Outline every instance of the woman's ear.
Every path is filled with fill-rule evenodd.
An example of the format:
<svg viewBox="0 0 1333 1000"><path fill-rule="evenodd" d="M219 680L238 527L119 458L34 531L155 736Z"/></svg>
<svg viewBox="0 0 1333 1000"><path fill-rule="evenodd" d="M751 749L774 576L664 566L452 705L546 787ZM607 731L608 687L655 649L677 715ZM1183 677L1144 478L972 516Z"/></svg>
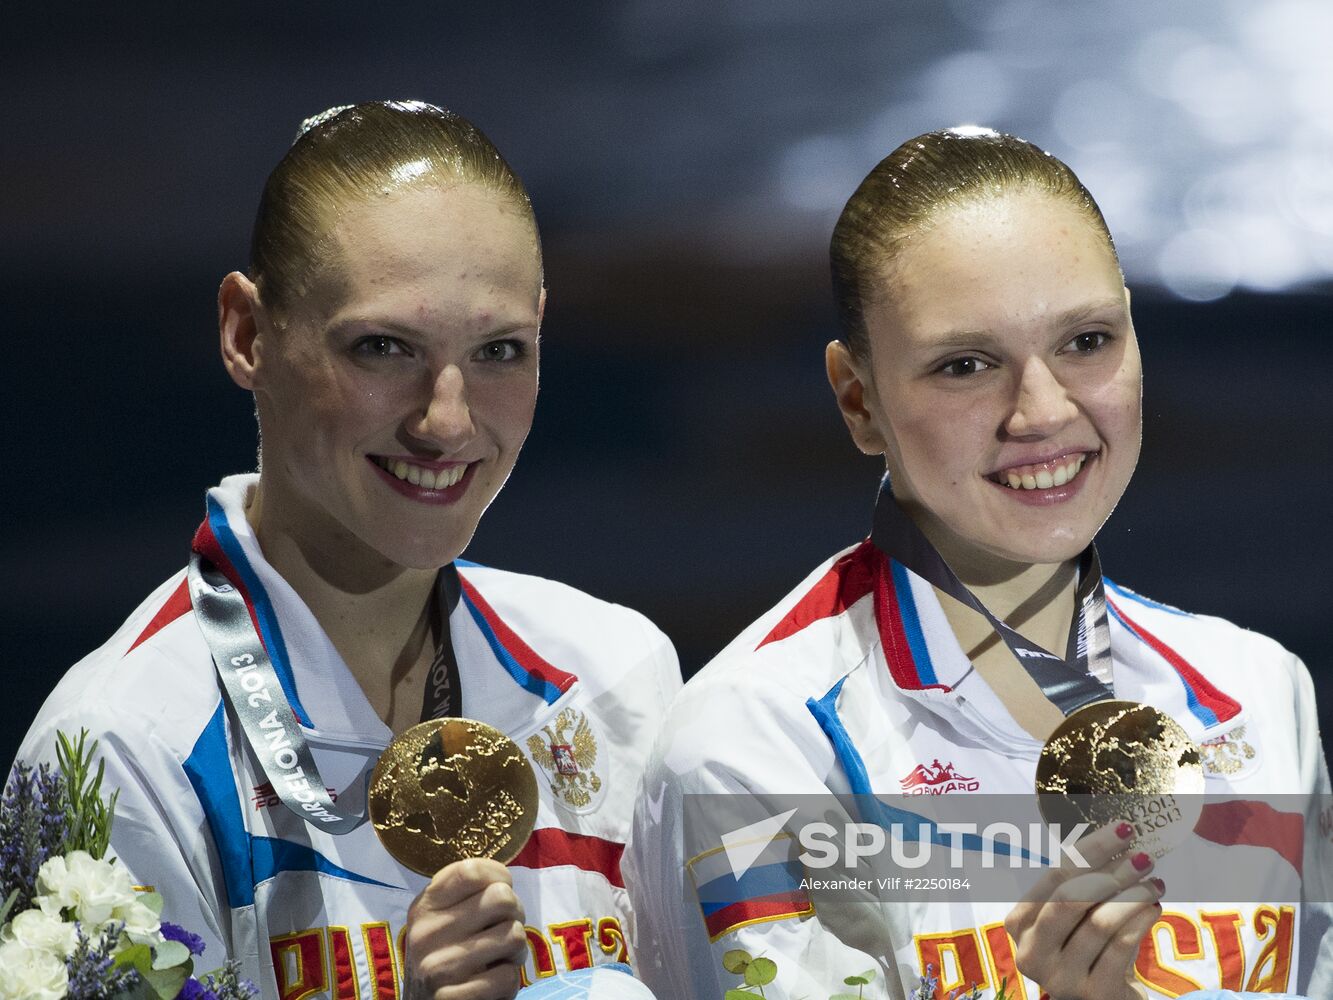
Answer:
<svg viewBox="0 0 1333 1000"><path fill-rule="evenodd" d="M254 283L242 273L234 271L224 277L218 292L218 313L220 345L224 365L232 379L243 388L254 392L259 353L258 346L262 313L258 290Z"/></svg>
<svg viewBox="0 0 1333 1000"><path fill-rule="evenodd" d="M863 366L843 342L835 340L827 345L825 355L827 377L853 441L859 450L868 455L883 455L888 447L880 426L882 408L877 405L873 383L863 371Z"/></svg>

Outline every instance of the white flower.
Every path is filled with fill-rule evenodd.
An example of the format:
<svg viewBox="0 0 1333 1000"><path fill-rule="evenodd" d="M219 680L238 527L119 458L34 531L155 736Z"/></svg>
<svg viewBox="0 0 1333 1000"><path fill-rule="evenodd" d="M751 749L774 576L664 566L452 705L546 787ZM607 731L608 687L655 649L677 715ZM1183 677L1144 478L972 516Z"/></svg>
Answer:
<svg viewBox="0 0 1333 1000"><path fill-rule="evenodd" d="M52 915L39 909L30 909L15 916L0 934L0 939L7 941L16 941L31 949L47 951L62 958L72 953L77 945L77 929L74 924L62 921L58 915Z"/></svg>
<svg viewBox="0 0 1333 1000"><path fill-rule="evenodd" d="M68 974L63 960L47 950L31 948L19 941L0 942L0 1000L59 1000L67 995Z"/></svg>
<svg viewBox="0 0 1333 1000"><path fill-rule="evenodd" d="M155 946L163 942L158 914L137 898L116 907L110 919L124 923L123 931L133 943Z"/></svg>
<svg viewBox="0 0 1333 1000"><path fill-rule="evenodd" d="M36 900L41 909L50 915L58 915L61 910L71 908L89 936L95 935L119 907L126 906L134 900L134 892L128 871L123 866L104 859L94 859L85 851L75 851L66 856L49 858L39 870L37 884L39 895Z"/></svg>

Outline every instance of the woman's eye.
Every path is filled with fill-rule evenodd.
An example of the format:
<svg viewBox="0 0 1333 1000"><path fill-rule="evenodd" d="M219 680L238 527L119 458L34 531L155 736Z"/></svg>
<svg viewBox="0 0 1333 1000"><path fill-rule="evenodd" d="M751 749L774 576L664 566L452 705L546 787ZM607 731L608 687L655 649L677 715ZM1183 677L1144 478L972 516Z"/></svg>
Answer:
<svg viewBox="0 0 1333 1000"><path fill-rule="evenodd" d="M969 356L954 359L945 363L938 369L941 373L952 376L968 376L992 368L991 364L979 358Z"/></svg>
<svg viewBox="0 0 1333 1000"><path fill-rule="evenodd" d="M407 353L406 349L402 343L395 338L383 335L373 335L360 338L353 346L354 353L365 355L384 357Z"/></svg>
<svg viewBox="0 0 1333 1000"><path fill-rule="evenodd" d="M522 356L526 346L520 341L512 339L503 339L486 343L478 350L477 355L479 360L490 362L501 362L514 360Z"/></svg>
<svg viewBox="0 0 1333 1000"><path fill-rule="evenodd" d="M1105 344L1109 338L1108 334L1102 331L1089 331L1076 335L1069 343L1067 348L1078 353L1090 353L1097 350Z"/></svg>

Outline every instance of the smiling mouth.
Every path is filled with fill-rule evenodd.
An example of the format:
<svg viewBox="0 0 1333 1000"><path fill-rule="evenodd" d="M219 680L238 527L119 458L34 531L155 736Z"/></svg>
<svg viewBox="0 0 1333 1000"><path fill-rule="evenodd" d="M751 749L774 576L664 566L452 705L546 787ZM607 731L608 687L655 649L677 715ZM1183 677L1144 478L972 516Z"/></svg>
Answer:
<svg viewBox="0 0 1333 1000"><path fill-rule="evenodd" d="M1043 490L1063 486L1076 477L1085 465L1090 453L1077 453L1039 464L1023 465L1000 470L988 476L991 481L1017 491Z"/></svg>
<svg viewBox="0 0 1333 1000"><path fill-rule="evenodd" d="M470 466L470 463L461 463L437 470L413 464L400 459L390 459L373 455L369 458L384 471L400 480L425 489L437 490L452 487L460 481Z"/></svg>

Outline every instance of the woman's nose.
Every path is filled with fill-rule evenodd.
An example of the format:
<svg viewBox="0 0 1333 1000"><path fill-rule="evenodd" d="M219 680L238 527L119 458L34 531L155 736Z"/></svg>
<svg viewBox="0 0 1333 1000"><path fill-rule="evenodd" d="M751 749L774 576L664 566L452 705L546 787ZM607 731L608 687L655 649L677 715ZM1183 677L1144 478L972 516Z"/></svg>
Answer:
<svg viewBox="0 0 1333 1000"><path fill-rule="evenodd" d="M439 372L431 386L429 399L415 429L416 435L449 451L468 439L475 433L467 398L467 388L460 368L455 365L448 365Z"/></svg>
<svg viewBox="0 0 1333 1000"><path fill-rule="evenodd" d="M1021 372L1014 406L1005 423L1005 431L1016 437L1044 437L1053 434L1077 416L1078 409L1056 374L1042 358L1032 358L1024 366Z"/></svg>

